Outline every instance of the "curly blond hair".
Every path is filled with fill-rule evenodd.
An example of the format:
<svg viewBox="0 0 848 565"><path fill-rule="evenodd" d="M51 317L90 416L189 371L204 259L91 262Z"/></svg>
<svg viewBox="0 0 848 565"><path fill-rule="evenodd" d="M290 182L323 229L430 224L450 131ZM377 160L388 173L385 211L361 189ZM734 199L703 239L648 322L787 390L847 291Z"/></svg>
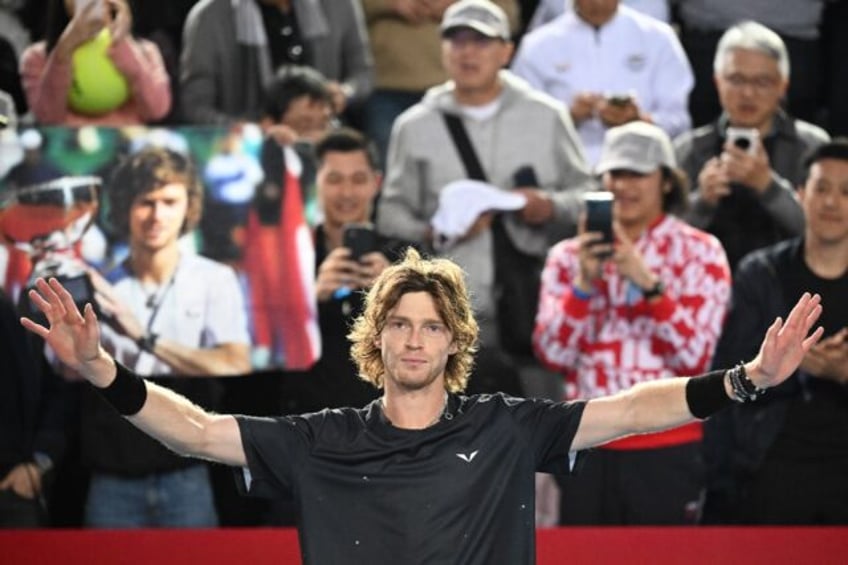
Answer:
<svg viewBox="0 0 848 565"><path fill-rule="evenodd" d="M404 294L416 292L427 292L433 299L439 316L451 333L456 352L449 356L445 370L445 388L451 392L462 392L466 388L477 348L479 329L473 314L464 274L460 267L450 260L437 258L424 259L414 248L408 248L402 262L387 268L379 277L366 296L364 311L355 321L348 338L352 341L351 356L359 369L359 378L383 389L385 378L385 370L381 352L376 343L385 325L388 314L397 304Z"/></svg>

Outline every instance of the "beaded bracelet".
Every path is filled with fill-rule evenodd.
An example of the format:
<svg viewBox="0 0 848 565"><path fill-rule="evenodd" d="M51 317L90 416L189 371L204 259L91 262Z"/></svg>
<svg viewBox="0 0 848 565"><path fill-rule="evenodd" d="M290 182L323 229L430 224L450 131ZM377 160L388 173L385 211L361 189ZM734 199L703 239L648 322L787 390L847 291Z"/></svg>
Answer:
<svg viewBox="0 0 848 565"><path fill-rule="evenodd" d="M743 403L752 402L767 392L765 388L761 388L756 386L747 375L744 364L741 362L727 371L727 374L734 393L734 399L738 402Z"/></svg>

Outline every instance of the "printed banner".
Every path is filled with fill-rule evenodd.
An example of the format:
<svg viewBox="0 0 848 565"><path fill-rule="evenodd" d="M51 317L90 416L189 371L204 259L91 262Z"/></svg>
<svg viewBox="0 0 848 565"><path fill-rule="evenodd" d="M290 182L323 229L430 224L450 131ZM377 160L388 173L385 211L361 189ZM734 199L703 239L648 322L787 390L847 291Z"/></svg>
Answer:
<svg viewBox="0 0 848 565"><path fill-rule="evenodd" d="M93 302L103 325L103 343L118 359L143 374L163 375L188 371L201 374L232 374L247 366L253 369L307 369L321 356L314 287L315 256L310 226L318 220L314 194L314 166L308 146L283 147L264 137L256 124L242 124L228 128L197 127L163 128L43 128L1 132L0 143L0 284L25 314L36 315L25 293L37 276L55 276L64 282L78 303ZM180 344L185 361L176 361L157 350L157 340Z"/></svg>

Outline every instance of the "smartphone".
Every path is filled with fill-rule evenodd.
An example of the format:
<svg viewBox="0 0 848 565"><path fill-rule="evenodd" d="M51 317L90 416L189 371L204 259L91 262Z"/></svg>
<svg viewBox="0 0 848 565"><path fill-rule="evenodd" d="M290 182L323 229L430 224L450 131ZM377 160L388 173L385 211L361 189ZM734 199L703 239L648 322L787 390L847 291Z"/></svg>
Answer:
<svg viewBox="0 0 848 565"><path fill-rule="evenodd" d="M603 234L603 239L597 243L613 243L614 239L612 224L612 219L613 194L608 191L593 191L585 194L583 198L586 210L586 232L599 232Z"/></svg>
<svg viewBox="0 0 848 565"><path fill-rule="evenodd" d="M518 168L513 174L513 185L515 188L538 187L540 186L535 170L532 165L525 165Z"/></svg>
<svg viewBox="0 0 848 565"><path fill-rule="evenodd" d="M617 93L615 94L611 94L606 97L606 100L608 104L616 106L625 106L633 102L633 96L628 93Z"/></svg>
<svg viewBox="0 0 848 565"><path fill-rule="evenodd" d="M734 146L747 152L752 155L756 154L757 143L759 136L759 131L754 128L750 128L728 127L726 131L727 140L731 142Z"/></svg>
<svg viewBox="0 0 848 565"><path fill-rule="evenodd" d="M354 223L343 226L343 245L349 249L351 253L351 259L358 261L361 260L362 256L377 250L378 246L376 233L371 223Z"/></svg>

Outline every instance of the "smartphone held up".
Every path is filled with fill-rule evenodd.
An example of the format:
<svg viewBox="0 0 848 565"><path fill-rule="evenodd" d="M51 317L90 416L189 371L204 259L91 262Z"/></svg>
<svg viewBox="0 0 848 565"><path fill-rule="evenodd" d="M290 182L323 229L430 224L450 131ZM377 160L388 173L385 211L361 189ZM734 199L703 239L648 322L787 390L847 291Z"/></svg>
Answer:
<svg viewBox="0 0 848 565"><path fill-rule="evenodd" d="M619 107L623 107L633 103L634 99L633 93L625 92L620 93L611 93L606 95L605 98L608 104Z"/></svg>
<svg viewBox="0 0 848 565"><path fill-rule="evenodd" d="M728 127L726 131L726 139L734 146L745 151L751 155L755 155L757 148L757 143L759 139L759 130L752 128Z"/></svg>
<svg viewBox="0 0 848 565"><path fill-rule="evenodd" d="M350 250L350 259L357 261L361 261L362 257L367 254L377 250L378 246L376 233L372 223L352 223L346 224L343 228L343 246Z"/></svg>
<svg viewBox="0 0 848 565"><path fill-rule="evenodd" d="M613 220L613 212L612 210L614 197L612 193L608 191L593 191L585 193L583 198L586 212L586 232L600 232L603 237L596 244L612 244L614 240L613 228L612 224ZM606 253L601 256L610 256Z"/></svg>
<svg viewBox="0 0 848 565"><path fill-rule="evenodd" d="M584 201L586 212L586 231L591 232L599 232L603 234L603 238L599 243L612 243L614 239L613 235L612 220L612 210L614 195L608 191L595 191L584 194Z"/></svg>

